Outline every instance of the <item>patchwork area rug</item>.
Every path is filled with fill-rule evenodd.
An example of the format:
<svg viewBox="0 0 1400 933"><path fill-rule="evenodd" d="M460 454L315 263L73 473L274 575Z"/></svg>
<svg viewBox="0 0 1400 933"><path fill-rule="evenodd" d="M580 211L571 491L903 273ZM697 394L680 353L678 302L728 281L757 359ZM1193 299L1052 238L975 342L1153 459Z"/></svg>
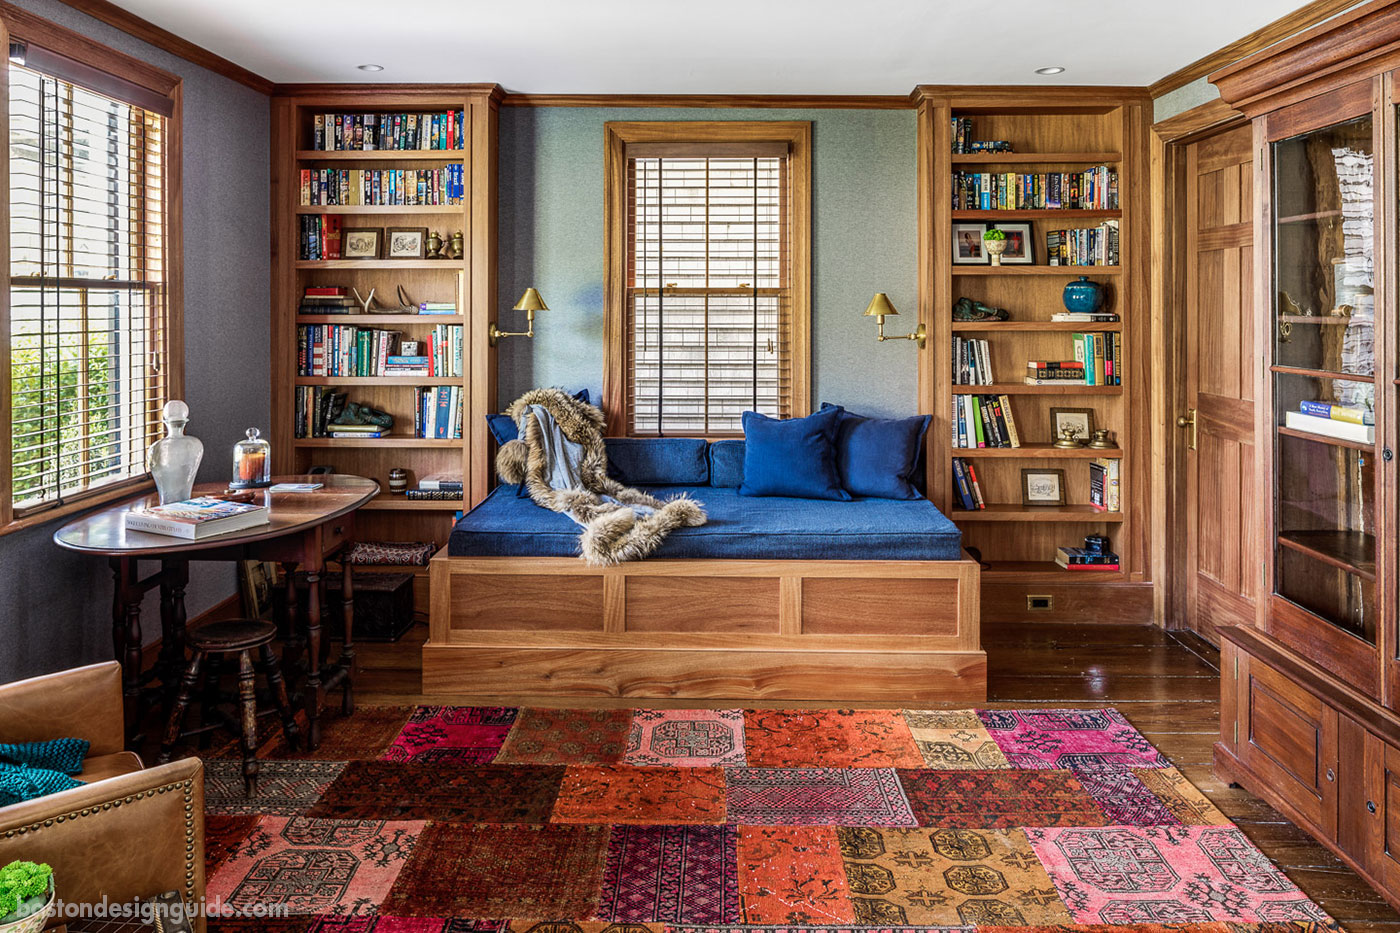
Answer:
<svg viewBox="0 0 1400 933"><path fill-rule="evenodd" d="M257 796L245 798L237 761L208 762L208 895L235 909L277 904L284 918L210 920L210 929L334 933L853 933L1129 927L1142 933L1269 933L1332 929L1336 926L1115 710L928 711L589 710L423 707L366 709L349 719L328 718L325 742L312 761L270 738Z"/></svg>

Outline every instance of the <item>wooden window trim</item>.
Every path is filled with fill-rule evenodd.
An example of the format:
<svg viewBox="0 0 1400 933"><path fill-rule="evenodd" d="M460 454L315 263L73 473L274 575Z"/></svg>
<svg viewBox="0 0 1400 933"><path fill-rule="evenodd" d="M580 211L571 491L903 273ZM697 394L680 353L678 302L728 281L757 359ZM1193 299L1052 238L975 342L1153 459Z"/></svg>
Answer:
<svg viewBox="0 0 1400 933"><path fill-rule="evenodd" d="M657 145L694 142L705 145L769 143L786 144L789 154L788 175L791 237L792 415L800 417L811 411L811 123L803 121L665 121L631 122L618 121L605 123L605 218L604 347L603 408L608 417L608 435L626 436L631 419L627 389L626 278L627 256L627 148L629 144Z"/></svg>
<svg viewBox="0 0 1400 933"><path fill-rule="evenodd" d="M182 80L177 76L5 2L0 2L0 38L7 50L10 39L22 41L109 74L169 100L169 112L166 121L163 173L166 185L165 218L167 260L166 307L163 354L168 398L181 398L184 394L182 167ZM61 504L16 515L9 494L11 470L10 336L9 263L10 256L9 215L0 211L0 279L6 284L0 291L0 401L0 476L4 476L6 494L0 497L0 537L153 489L150 474L127 478L64 499ZM7 105L0 109L0 138L9 138L8 105L8 65L0 71L0 100ZM9 191L9 159L0 157L0 190Z"/></svg>

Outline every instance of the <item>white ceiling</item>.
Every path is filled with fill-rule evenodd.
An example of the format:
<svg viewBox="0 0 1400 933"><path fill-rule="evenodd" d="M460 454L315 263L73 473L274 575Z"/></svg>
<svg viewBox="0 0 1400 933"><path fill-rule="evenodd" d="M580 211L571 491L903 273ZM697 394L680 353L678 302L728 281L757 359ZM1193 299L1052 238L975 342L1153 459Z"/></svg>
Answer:
<svg viewBox="0 0 1400 933"><path fill-rule="evenodd" d="M1302 0L726 0L490 0L116 0L130 11L275 82L495 82L514 92L559 93L906 94L917 84L1148 84L1297 8ZM1036 76L1034 68L1062 64L1068 71L1054 78ZM355 69L361 63L382 64L385 70L372 75Z"/></svg>

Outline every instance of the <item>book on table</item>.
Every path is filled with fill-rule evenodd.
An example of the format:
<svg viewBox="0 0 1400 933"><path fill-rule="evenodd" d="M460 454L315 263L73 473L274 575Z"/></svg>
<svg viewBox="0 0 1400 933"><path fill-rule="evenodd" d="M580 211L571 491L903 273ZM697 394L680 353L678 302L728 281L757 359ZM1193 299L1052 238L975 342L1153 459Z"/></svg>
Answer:
<svg viewBox="0 0 1400 933"><path fill-rule="evenodd" d="M205 496L162 505L155 505L126 513L124 522L127 529L194 540L230 533L270 522L269 509L264 506L228 501L213 497Z"/></svg>

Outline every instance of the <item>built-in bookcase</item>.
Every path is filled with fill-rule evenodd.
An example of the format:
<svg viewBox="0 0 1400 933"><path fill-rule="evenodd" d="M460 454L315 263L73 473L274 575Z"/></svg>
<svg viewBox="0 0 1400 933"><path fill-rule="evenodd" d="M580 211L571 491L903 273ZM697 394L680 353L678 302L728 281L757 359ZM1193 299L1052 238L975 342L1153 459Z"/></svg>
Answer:
<svg viewBox="0 0 1400 933"><path fill-rule="evenodd" d="M487 352L485 334L494 317L494 141L498 92L494 87L441 87L421 92L366 86L278 96L273 107L274 168L273 177L274 308L272 317L273 447L276 473L303 473L318 465L376 480L384 491L364 507L356 522L360 540L445 542L456 514L486 494L484 416L495 397L494 356ZM397 332L400 340L427 342L437 324L463 326L462 356L455 376L299 376L299 327L317 325L345 325ZM445 169L461 166L461 198L457 204L303 204L302 172L323 170ZM461 142L446 148L326 150L317 146L317 119L325 114L441 113L462 113ZM454 234L463 234L461 258L303 259L301 228L306 217L335 217L342 230L358 228L427 228L449 242ZM297 437L297 390L318 385L347 391L350 399L393 414L396 423L387 436L377 438ZM462 400L462 438L418 437L415 433L415 409L424 388L457 387ZM416 501L389 494L388 474L394 467L408 470L410 489L425 475L442 472L462 473L466 487L464 501ZM302 297L308 287L337 287L375 293L375 308L368 314L299 314ZM414 314L404 300L455 304L456 314ZM426 610L426 572L420 572L417 607Z"/></svg>
<svg viewBox="0 0 1400 933"><path fill-rule="evenodd" d="M1147 331L1146 98L1109 89L1075 88L1052 89L923 87L919 88L920 310L931 337L921 357L920 402L934 418L930 432L929 495L962 529L965 545L979 550L984 561L984 614L988 618L1146 619L1152 610L1144 532L1147 509L1148 390L1144 341ZM1111 209L953 209L956 172L1030 174L1084 172L1102 165L1117 174L1118 207ZM1076 332L1122 339L1121 385L1026 385L1028 360L1073 360ZM1025 223L1030 229L1034 264L964 265L953 262L954 223ZM953 447L955 395L1003 395L1009 400L1021 447ZM1097 227L1110 219L1118 224L1118 262L1113 265L1049 265L1045 243L1048 231ZM1120 316L1114 323L1053 322L1066 284L1083 275L1107 288L1106 309ZM1051 409L1091 409L1097 427L1110 429L1115 445L1111 450L1052 447ZM1121 559L1119 571L1066 571L1054 563L1058 546L1080 546L1088 534L1107 535ZM954 385L953 336L987 340L994 385ZM1063 470L1066 503L1060 507L1022 505L1022 469ZM1094 458L1119 461L1121 510L1101 512L1089 504L1090 466ZM966 458L976 472L987 508L963 510L955 488L953 457ZM953 153L953 119L971 118L973 140L1007 140L1013 152ZM1009 311L1006 322L953 322L952 305L962 296Z"/></svg>

